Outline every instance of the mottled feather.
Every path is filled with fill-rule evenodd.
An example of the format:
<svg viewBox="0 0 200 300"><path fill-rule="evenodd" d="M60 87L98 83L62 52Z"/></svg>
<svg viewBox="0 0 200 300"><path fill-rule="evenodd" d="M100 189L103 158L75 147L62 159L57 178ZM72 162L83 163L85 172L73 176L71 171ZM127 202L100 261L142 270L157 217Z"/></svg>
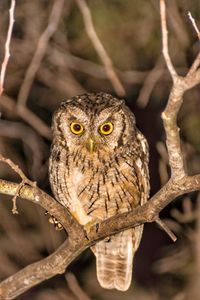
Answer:
<svg viewBox="0 0 200 300"><path fill-rule="evenodd" d="M50 159L49 170L51 186L57 200L67 208L80 224L85 225L89 222L97 220L104 220L114 215L128 211L146 202L148 198L149 190L148 159L148 148L146 140L135 124L135 117L123 101L104 93L90 93L74 97L62 103L60 107L55 113L53 119L53 140ZM97 265L97 277L102 287L107 288L115 288L122 291L127 290L131 283L132 273L133 256L141 240L143 225L125 231L97 243L92 249L96 257ZM70 130L71 122L78 122L85 129L81 135L73 134ZM102 135L99 129L101 125L109 122L113 123L113 131L108 135ZM92 138L94 147L93 152L89 151L88 143Z"/></svg>

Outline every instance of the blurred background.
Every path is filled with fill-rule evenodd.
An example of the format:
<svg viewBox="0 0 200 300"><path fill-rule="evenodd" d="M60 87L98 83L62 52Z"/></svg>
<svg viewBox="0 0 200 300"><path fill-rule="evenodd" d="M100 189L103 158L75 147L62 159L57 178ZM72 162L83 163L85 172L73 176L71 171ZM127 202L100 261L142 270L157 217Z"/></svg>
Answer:
<svg viewBox="0 0 200 300"><path fill-rule="evenodd" d="M81 11L76 1L48 0L16 0L15 21L11 45L11 55L5 79L5 90L0 102L1 115L0 122L0 153L17 163L29 178L37 182L39 187L51 194L48 176L48 160L51 141L51 120L53 112L59 105L61 101L75 95L87 92L104 91L117 96L94 46L87 35ZM196 192L177 199L160 214L179 238L174 244L165 233L154 224L146 224L141 244L134 261L134 278L130 289L124 293L102 289L97 282L94 256L89 249L72 263L65 274L44 282L17 298L21 300L43 299L54 300L70 299L75 300L112 300L125 299L150 300L171 299L176 300L199 299L200 267L200 198ZM87 0L96 32L110 57L126 92L125 98L128 105L136 115L137 125L147 138L150 148L151 195L155 194L170 176L161 115L166 103L172 83L162 57L159 2L155 0L109 0ZM44 210L37 206L20 199L17 200L18 215L13 215L11 197L0 195L0 281L29 264L45 257L54 251L66 239L66 233L57 231L49 222ZM178 73L184 75L199 51L199 41L188 17L188 10L192 13L200 29L200 0L167 1L170 55ZM180 112L178 122L181 129L182 145L187 171L191 174L200 173L200 106L199 97L200 89L198 85L184 96L184 104ZM4 47L8 26L10 0L0 0L0 62L4 56ZM16 182L21 180L7 165L0 163L0 178ZM51 33L53 23L54 29Z"/></svg>

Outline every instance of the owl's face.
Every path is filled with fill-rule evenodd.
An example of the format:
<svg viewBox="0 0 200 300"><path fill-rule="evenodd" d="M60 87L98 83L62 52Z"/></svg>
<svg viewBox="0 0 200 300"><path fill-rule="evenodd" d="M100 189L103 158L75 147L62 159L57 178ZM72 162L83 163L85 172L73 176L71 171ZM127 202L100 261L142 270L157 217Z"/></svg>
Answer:
<svg viewBox="0 0 200 300"><path fill-rule="evenodd" d="M54 129L55 136L62 136L64 139L69 151L75 151L77 147L85 150L90 155L103 151L106 156L106 153L111 154L115 149L125 145L129 140L134 138L134 125L135 121L133 115L125 105L123 100L119 100L105 93L99 93L97 94L86 94L78 96L64 102L56 113L54 117L53 129Z"/></svg>

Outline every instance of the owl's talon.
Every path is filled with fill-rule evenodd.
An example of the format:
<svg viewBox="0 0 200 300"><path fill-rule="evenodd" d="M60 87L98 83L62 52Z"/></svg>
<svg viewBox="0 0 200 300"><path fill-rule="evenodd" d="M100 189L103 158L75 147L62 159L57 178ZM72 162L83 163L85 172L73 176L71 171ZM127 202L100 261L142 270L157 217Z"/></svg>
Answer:
<svg viewBox="0 0 200 300"><path fill-rule="evenodd" d="M107 237L103 240L107 243L109 243L111 241L111 237L109 236L110 237Z"/></svg>
<svg viewBox="0 0 200 300"><path fill-rule="evenodd" d="M48 220L50 224L54 224L54 218L51 216Z"/></svg>
<svg viewBox="0 0 200 300"><path fill-rule="evenodd" d="M55 224L55 228L58 232L59 231L63 230L63 228L62 224L58 222L58 223Z"/></svg>
<svg viewBox="0 0 200 300"><path fill-rule="evenodd" d="M89 236L88 238L86 230L84 230L84 234L86 239L89 241Z"/></svg>
<svg viewBox="0 0 200 300"><path fill-rule="evenodd" d="M98 232L100 225L99 223L96 223L96 234Z"/></svg>
<svg viewBox="0 0 200 300"><path fill-rule="evenodd" d="M53 216L49 214L48 210L47 212L46 210L45 215L50 215L50 217L48 220L50 224L53 224L56 230L59 231L63 229L63 227L61 223L59 223L57 219Z"/></svg>
<svg viewBox="0 0 200 300"><path fill-rule="evenodd" d="M100 224L100 220L96 218L97 219L94 219L90 221L84 225L85 236L89 241L89 237L88 237L90 233L91 229L91 228L95 226L96 228L96 233L98 232Z"/></svg>

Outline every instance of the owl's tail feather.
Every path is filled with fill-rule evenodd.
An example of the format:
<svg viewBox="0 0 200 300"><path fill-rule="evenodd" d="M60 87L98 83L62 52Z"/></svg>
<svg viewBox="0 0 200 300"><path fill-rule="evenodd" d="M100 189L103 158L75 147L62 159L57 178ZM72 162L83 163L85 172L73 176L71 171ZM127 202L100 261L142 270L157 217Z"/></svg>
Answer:
<svg viewBox="0 0 200 300"><path fill-rule="evenodd" d="M134 251L134 246L133 229L130 229L115 235L116 236L112 236L110 241L102 241L97 243L93 249L96 256L97 272L97 277L100 284L103 288L110 289L114 288L121 291L126 291L129 287L131 283L132 275L132 266Z"/></svg>

